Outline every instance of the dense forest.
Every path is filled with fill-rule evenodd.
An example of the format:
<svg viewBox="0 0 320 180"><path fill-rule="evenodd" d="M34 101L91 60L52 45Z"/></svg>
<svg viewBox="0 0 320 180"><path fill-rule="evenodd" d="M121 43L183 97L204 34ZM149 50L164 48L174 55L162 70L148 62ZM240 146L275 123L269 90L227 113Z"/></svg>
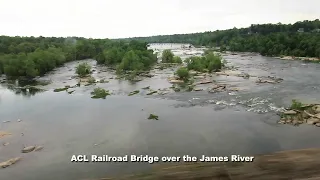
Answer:
<svg viewBox="0 0 320 180"><path fill-rule="evenodd" d="M152 50L147 50L147 43L135 41L126 42L122 41L117 41L106 39L95 39L75 38L35 37L17 37L0 36L0 74L5 74L12 77L19 77L23 76L28 78L32 78L41 75L43 75L49 71L70 61L91 58L97 59L98 63L117 67L118 72L130 70L144 70L149 68L157 59Z"/></svg>
<svg viewBox="0 0 320 180"><path fill-rule="evenodd" d="M263 55L273 56L286 55L301 57L301 56L312 57L320 57L320 21L319 19L312 21L300 21L293 24L263 24L251 25L250 27L237 29L237 28L219 31L188 34L162 35L158 36L128 38L151 43L190 43L196 46L216 46L222 48L222 50L227 49L232 51L249 52L258 52ZM122 40L128 40L127 38Z"/></svg>

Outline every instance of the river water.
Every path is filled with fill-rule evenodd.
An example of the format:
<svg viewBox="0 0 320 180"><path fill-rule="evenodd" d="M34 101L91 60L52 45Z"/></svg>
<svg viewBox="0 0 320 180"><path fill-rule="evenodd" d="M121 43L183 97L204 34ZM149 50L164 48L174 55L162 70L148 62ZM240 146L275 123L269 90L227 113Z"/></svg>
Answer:
<svg viewBox="0 0 320 180"><path fill-rule="evenodd" d="M292 149L320 147L319 137L320 133L319 128L308 125L295 126L277 124L279 117L276 113L290 104L292 99L299 99L305 102L320 102L320 64L305 63L300 61L286 61L247 53L238 55L224 54L223 57L228 61L228 65L237 67L239 72L245 72L255 76L276 76L285 80L278 84L256 84L253 78L245 79L241 77L227 76L215 76L216 81L237 87L242 90L235 93L225 92L212 94L205 91L195 92L178 92L161 95L146 96L143 91L134 96L126 96L130 91L137 90L150 85L152 89L166 88L171 86L166 79L173 72L170 68L161 72L155 71L155 76L133 84L122 80L110 79L116 75L102 67L96 66L94 60L87 60L97 71L92 75L98 79L103 78L109 79L108 83L76 88L72 95L65 92L53 92L54 88L75 84L74 69L78 62L69 63L41 78L50 79L52 83L43 87L47 91L39 93L21 93L8 89L4 83L0 87L0 131L12 132L12 135L0 139L0 162L16 157L22 157L21 161L5 169L0 169L0 179L6 180L69 179L86 179L112 176L125 173L142 172L153 167L147 163L112 163L108 162L94 163L71 163L71 155L90 154L117 156L128 154L158 156L206 155L210 156L235 154L244 155L259 154ZM97 86L111 90L114 94L104 99L90 99L90 91ZM184 58L192 54L199 54L203 50L194 48L190 49L173 49L174 53ZM44 145L43 151L21 154L21 148L31 145ZM158 115L159 121L146 120L150 113ZM1 144L6 142L11 143L5 147Z"/></svg>

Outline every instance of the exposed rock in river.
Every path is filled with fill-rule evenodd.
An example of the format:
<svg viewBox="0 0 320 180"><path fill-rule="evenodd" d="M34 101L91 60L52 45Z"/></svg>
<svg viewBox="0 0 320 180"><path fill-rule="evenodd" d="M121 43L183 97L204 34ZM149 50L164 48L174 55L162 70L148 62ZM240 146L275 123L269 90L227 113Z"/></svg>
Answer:
<svg viewBox="0 0 320 180"><path fill-rule="evenodd" d="M5 168L10 166L14 164L20 160L22 159L19 157L15 158L13 158L3 162L0 162L0 167Z"/></svg>
<svg viewBox="0 0 320 180"><path fill-rule="evenodd" d="M258 83L269 83L274 84L282 82L283 80L282 78L278 78L270 76L266 76L268 77L259 77L257 81L255 82Z"/></svg>
<svg viewBox="0 0 320 180"><path fill-rule="evenodd" d="M297 107L293 109L288 110L282 113L282 117L279 122L281 124L291 124L296 126L300 124L304 124L305 123L310 125L314 125L318 126L320 122L320 114L318 110L319 105L317 104L312 104L308 105L300 105Z"/></svg>
<svg viewBox="0 0 320 180"><path fill-rule="evenodd" d="M24 148L20 151L23 153L28 153L33 151L33 149L34 151L36 147L34 146L29 146Z"/></svg>
<svg viewBox="0 0 320 180"><path fill-rule="evenodd" d="M208 91L211 93L221 92L226 90L226 85L224 84L216 84Z"/></svg>
<svg viewBox="0 0 320 180"><path fill-rule="evenodd" d="M2 138L6 136L7 136L12 134L7 132L1 131L0 132L0 138Z"/></svg>
<svg viewBox="0 0 320 180"><path fill-rule="evenodd" d="M38 147L35 147L34 151L40 151L45 147L41 146L36 146Z"/></svg>

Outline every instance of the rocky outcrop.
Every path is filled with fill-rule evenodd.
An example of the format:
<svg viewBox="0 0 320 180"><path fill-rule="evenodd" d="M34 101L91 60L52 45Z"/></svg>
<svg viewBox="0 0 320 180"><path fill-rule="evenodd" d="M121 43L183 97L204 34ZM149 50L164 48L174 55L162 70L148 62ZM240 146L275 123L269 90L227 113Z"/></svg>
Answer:
<svg viewBox="0 0 320 180"><path fill-rule="evenodd" d="M34 151L36 147L34 146L29 146L24 148L20 151L23 153L28 153Z"/></svg>
<svg viewBox="0 0 320 180"><path fill-rule="evenodd" d="M211 93L221 92L226 90L226 85L224 84L217 84L213 85L209 91Z"/></svg>
<svg viewBox="0 0 320 180"><path fill-rule="evenodd" d="M267 83L276 84L282 82L283 80L282 78L278 78L270 76L266 76L268 77L259 77L257 81L255 82L259 84L262 83Z"/></svg>
<svg viewBox="0 0 320 180"><path fill-rule="evenodd" d="M305 124L314 125L318 127L320 127L320 105L316 104L310 104L308 105L302 105L301 107L294 109L289 109L281 114L281 118L279 122L281 124L289 124L297 126L297 125L301 124Z"/></svg>
<svg viewBox="0 0 320 180"><path fill-rule="evenodd" d="M13 158L3 162L0 162L0 166L1 168L5 168L10 166L21 160L21 158L19 157L15 158Z"/></svg>

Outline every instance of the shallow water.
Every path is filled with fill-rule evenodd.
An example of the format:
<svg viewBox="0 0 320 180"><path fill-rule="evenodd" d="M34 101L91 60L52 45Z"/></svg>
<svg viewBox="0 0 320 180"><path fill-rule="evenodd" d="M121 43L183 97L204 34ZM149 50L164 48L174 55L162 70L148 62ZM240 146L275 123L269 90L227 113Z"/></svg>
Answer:
<svg viewBox="0 0 320 180"><path fill-rule="evenodd" d="M0 122L10 120L10 122L0 124L0 131L8 131L13 135L0 139L0 143L9 142L8 146L0 146L0 162L19 156L23 158L20 162L6 169L0 169L0 179L28 180L41 179L81 179L105 177L122 173L137 172L148 170L152 166L147 163L70 163L71 156L75 154L100 155L106 154L116 156L129 154L158 156L207 155L224 155L237 154L244 155L266 153L282 150L303 148L320 147L319 137L320 133L318 128L308 125L302 125L298 127L277 124L279 117L275 114L289 104L292 98L300 99L308 102L320 100L319 86L320 87L319 75L320 64L304 64L300 61L286 61L249 54L229 55L225 53L224 58L232 65L238 67L238 71L244 72L258 76L277 76L285 80L278 84L255 84L255 78L246 79L230 76L215 76L216 81L230 84L243 90L233 93L227 92L212 94L205 91L201 92L189 92L171 93L164 95L145 96L145 92L140 88L148 86L155 89L171 87L166 78L173 72L169 69L156 73L155 77L146 79L135 84L108 78L116 76L111 72L103 72L104 67L94 66L97 70L94 75L97 79L104 78L111 82L92 86L76 88L74 93L70 95L65 92L56 93L51 90L55 88L76 84L76 80L71 78L74 74L74 68L78 62L69 63L41 79L51 79L53 83L43 87L48 91L27 96L23 96L7 89L5 85L0 85ZM97 86L111 90L115 94L104 99L90 99L90 91ZM45 147L42 151L25 154L19 153L23 147L30 145L41 145ZM158 115L159 121L146 120L150 113ZM126 96L130 91L141 89L140 93L134 96ZM190 50L182 50L176 49L174 53L181 54ZM93 66L95 61L88 60ZM16 121L21 118L21 122Z"/></svg>

